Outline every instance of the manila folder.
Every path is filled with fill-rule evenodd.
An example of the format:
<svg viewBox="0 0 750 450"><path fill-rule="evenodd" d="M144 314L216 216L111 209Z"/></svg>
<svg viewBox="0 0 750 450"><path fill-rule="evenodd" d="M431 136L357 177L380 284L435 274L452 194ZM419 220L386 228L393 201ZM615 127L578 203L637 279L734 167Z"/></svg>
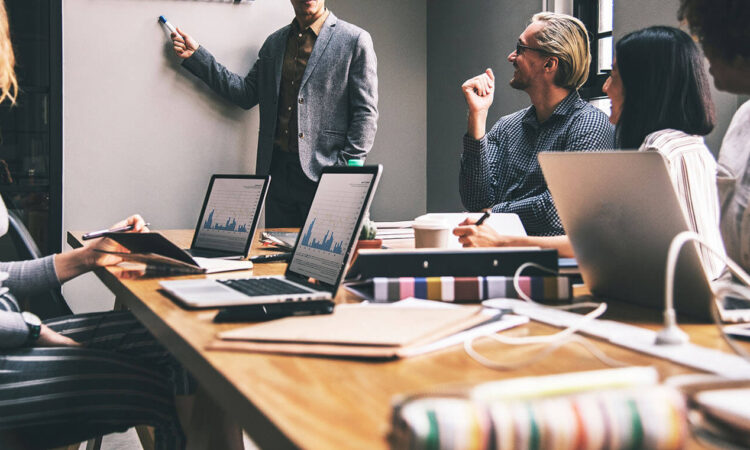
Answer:
<svg viewBox="0 0 750 450"><path fill-rule="evenodd" d="M456 308L409 308L378 304L343 304L336 307L333 314L286 318L220 333L208 349L334 356L383 359L398 358L403 351L431 343L494 319L494 317L481 314L482 306L463 306Z"/></svg>

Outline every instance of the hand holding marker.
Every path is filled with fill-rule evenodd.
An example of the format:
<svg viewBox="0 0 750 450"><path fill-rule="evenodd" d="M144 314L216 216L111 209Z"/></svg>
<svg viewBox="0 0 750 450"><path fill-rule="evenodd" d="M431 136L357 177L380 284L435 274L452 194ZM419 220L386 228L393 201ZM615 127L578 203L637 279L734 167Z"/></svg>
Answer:
<svg viewBox="0 0 750 450"><path fill-rule="evenodd" d="M159 16L158 21L164 25L170 32L170 33L174 33L179 34L174 26L173 26L163 15Z"/></svg>
<svg viewBox="0 0 750 450"><path fill-rule="evenodd" d="M162 15L158 17L158 22L164 25L170 33L170 38L172 42L174 50L177 56L183 59L187 59L198 49L199 45L193 38L173 25Z"/></svg>

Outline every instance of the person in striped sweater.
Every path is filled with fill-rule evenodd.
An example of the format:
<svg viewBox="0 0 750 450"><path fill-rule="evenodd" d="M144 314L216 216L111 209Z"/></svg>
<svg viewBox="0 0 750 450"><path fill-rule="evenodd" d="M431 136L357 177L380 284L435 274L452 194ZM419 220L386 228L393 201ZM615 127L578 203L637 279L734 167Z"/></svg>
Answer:
<svg viewBox="0 0 750 450"><path fill-rule="evenodd" d="M77 443L112 432L123 431L135 425L149 425L155 428L155 447L162 450L185 448L186 440L176 408L178 402L182 413L191 408L195 383L191 376L130 312L107 312L75 315L42 321L32 313L21 310L12 293L29 294L59 287L61 283L96 268L118 263L121 258L96 251L116 249L115 243L100 237L75 250L28 261L0 263L0 449L31 449L57 447ZM15 104L18 86L14 70L15 58L12 48L5 4L0 0L0 102L7 100ZM220 430L220 442L216 448L242 448L241 430L230 421L215 423L203 426L217 428L198 430L207 433ZM133 232L148 231L140 215L134 215L114 226L133 225ZM8 231L8 217L5 205L0 198L0 236Z"/></svg>
<svg viewBox="0 0 750 450"><path fill-rule="evenodd" d="M714 128L715 114L702 57L691 37L675 27L654 26L630 33L617 42L612 71L603 88L613 104L610 119L616 126L617 147L625 149L637 148L641 151L659 151L667 161L671 177L691 229L719 249L723 249L719 226L719 208L716 184L717 164L702 138ZM557 249L561 257L574 257L574 252L567 236L541 237L515 237L498 235L490 226L476 226L469 219L453 230L465 247L480 246L537 246ZM718 277L723 269L723 263L714 255L703 249L701 256L706 271L711 279Z"/></svg>

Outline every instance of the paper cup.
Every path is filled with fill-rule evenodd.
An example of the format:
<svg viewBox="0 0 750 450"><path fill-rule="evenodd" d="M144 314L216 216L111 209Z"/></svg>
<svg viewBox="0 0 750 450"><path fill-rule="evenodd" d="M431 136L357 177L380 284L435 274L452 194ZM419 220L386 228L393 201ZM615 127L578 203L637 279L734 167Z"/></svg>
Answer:
<svg viewBox="0 0 750 450"><path fill-rule="evenodd" d="M415 248L443 248L448 246L451 233L450 227L445 223L441 221L416 221L413 225L415 240Z"/></svg>

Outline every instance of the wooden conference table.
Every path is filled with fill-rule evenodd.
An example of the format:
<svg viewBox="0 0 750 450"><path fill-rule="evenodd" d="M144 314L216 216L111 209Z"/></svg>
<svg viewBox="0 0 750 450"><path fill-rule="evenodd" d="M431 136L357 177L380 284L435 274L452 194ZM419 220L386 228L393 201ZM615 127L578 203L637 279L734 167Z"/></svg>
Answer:
<svg viewBox="0 0 750 450"><path fill-rule="evenodd" d="M118 266L99 270L95 273L115 295L195 376L206 391L233 416L261 448L386 448L390 424L392 399L395 395L426 390L447 384L474 383L500 379L607 368L580 346L565 346L539 362L520 370L499 372L483 367L466 355L461 345L428 355L390 362L369 362L309 357L204 350L218 332L245 325L213 324L212 319L216 310L193 311L184 309L158 290L159 278L133 277L133 272ZM662 378L683 373L691 373L691 369L598 341L596 345L611 357L637 365L654 365ZM630 305L610 304L608 317L656 329L660 326L660 313ZM713 325L681 324L694 343L730 352ZM527 359L530 355L527 348L509 348L484 338L476 348L487 356L499 360ZM223 278L284 273L285 263L256 264L254 270L210 275ZM535 322L505 332L514 335L550 333L557 329ZM192 230L159 230L169 239L185 249L191 242ZM335 299L339 303L356 302L357 298L342 288ZM74 249L81 246L80 232L69 232L67 241ZM251 255L265 252L254 245Z"/></svg>

